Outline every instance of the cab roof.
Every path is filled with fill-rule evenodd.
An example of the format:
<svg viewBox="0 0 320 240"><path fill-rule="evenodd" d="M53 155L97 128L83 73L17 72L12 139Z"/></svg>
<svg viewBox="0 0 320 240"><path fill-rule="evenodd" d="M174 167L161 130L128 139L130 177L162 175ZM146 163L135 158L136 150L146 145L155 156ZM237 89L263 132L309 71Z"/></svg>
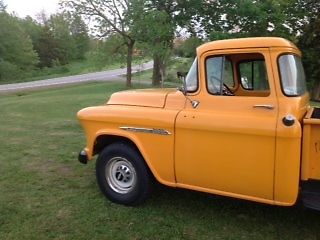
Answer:
<svg viewBox="0 0 320 240"><path fill-rule="evenodd" d="M214 50L233 49L238 48L236 49L243 48L260 48L281 47L287 47L291 48L298 49L293 43L283 38L273 37L257 37L253 38L245 38L231 39L214 41L206 43L202 45L197 48L197 53L201 55L203 53L207 51Z"/></svg>

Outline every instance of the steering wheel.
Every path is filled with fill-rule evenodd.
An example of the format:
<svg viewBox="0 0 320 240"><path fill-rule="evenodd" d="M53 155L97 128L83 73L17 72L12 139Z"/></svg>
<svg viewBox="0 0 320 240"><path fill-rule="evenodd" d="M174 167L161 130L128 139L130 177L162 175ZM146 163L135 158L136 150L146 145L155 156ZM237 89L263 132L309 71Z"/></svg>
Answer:
<svg viewBox="0 0 320 240"><path fill-rule="evenodd" d="M234 94L228 86L224 83L223 84L223 95L230 96L234 96Z"/></svg>
<svg viewBox="0 0 320 240"><path fill-rule="evenodd" d="M220 85L220 79L212 75L210 78L210 82L213 87L214 87L216 91L213 93L216 95L220 95L220 87L217 86ZM223 82L222 90L222 94L226 96L234 96L234 94L230 88L224 83ZM215 85L215 81L219 83L219 84Z"/></svg>

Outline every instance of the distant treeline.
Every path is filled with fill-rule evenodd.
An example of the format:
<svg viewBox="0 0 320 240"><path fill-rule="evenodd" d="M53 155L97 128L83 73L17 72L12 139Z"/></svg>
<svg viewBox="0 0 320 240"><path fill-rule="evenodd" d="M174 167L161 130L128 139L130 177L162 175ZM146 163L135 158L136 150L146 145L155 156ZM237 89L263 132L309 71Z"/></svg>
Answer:
<svg viewBox="0 0 320 240"><path fill-rule="evenodd" d="M89 39L87 27L80 16L73 16L67 13L55 14L50 16L49 18L44 15L37 21L29 17L22 19L7 13L3 9L0 13L0 80L3 79L9 80L24 77L37 68L48 68L69 63L70 61L83 59L89 48Z"/></svg>
<svg viewBox="0 0 320 240"><path fill-rule="evenodd" d="M295 43L302 51L309 87L314 98L320 98L320 1L316 0L192 0L185 1L173 0L122 0L112 1L70 0L61 0L62 13L54 14L48 17L44 15L36 20L29 17L22 19L7 13L5 4L0 0L0 79L14 79L24 77L37 69L50 68L86 58L98 65L104 65L111 62L120 60L127 63L127 85L131 85L131 66L133 55L146 55L154 59L153 84L157 86L166 75L166 67L172 54L188 57L195 57L195 48L200 44L207 41L230 38L266 36L275 36L287 38ZM88 28L83 19L91 20L94 30L89 32L95 36L89 37Z"/></svg>

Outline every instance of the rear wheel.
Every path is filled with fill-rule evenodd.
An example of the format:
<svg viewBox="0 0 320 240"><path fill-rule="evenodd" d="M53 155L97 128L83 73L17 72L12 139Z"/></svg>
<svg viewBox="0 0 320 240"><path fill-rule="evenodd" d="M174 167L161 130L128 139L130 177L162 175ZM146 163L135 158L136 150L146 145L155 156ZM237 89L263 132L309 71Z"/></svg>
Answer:
<svg viewBox="0 0 320 240"><path fill-rule="evenodd" d="M143 202L147 197L150 191L151 181L149 170L146 165L143 158L135 148L128 144L122 143L115 143L106 147L100 154L97 160L96 167L97 182L102 192L107 198L116 203L127 205L137 205Z"/></svg>

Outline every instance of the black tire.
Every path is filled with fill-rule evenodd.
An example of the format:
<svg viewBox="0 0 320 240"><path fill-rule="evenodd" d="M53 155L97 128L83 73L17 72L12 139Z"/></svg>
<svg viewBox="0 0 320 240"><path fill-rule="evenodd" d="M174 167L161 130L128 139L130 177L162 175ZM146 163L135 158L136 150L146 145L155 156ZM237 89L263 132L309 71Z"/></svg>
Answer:
<svg viewBox="0 0 320 240"><path fill-rule="evenodd" d="M145 201L148 196L151 189L151 179L149 170L143 158L135 148L128 144L119 142L110 145L103 149L98 158L96 164L96 175L98 184L103 194L110 200L115 203L131 206L138 205Z"/></svg>

